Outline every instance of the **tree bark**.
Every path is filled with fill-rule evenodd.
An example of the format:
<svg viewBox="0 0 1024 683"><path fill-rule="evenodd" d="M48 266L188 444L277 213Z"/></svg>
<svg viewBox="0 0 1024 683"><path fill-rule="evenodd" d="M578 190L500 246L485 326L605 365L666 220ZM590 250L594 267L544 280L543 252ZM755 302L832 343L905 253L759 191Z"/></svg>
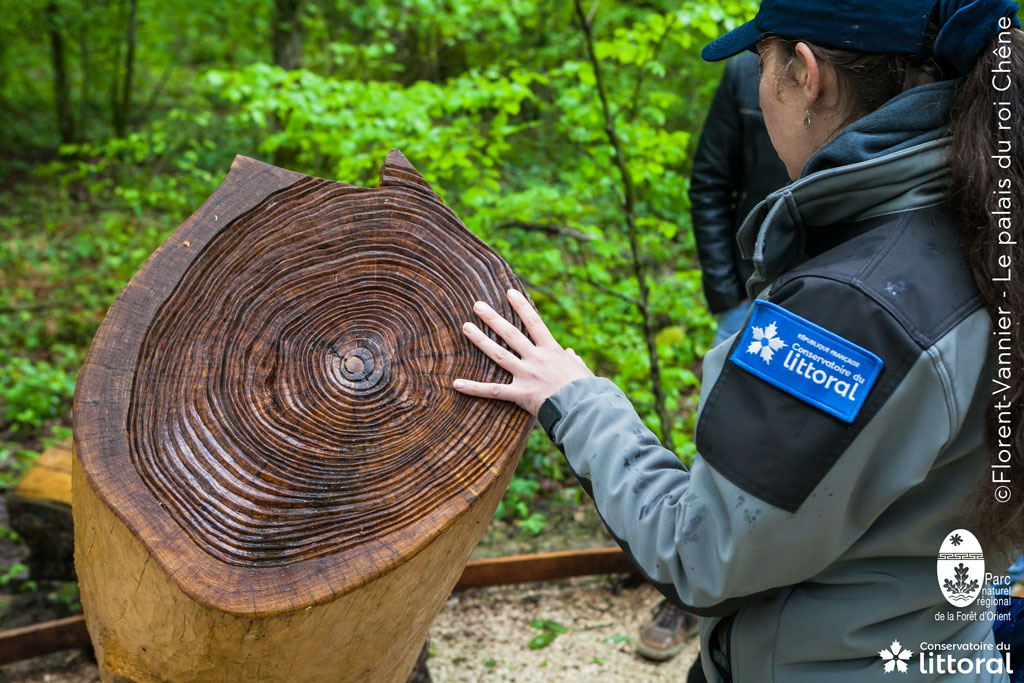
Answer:
<svg viewBox="0 0 1024 683"><path fill-rule="evenodd" d="M130 113L133 85L133 79L137 26L137 0L129 0L129 9L125 39L126 51L123 70L123 80L119 90L120 97L114 96L114 128L116 137L122 137L126 134Z"/></svg>
<svg viewBox="0 0 1024 683"><path fill-rule="evenodd" d="M305 0L275 0L274 7L272 41L274 63L282 68L290 70L301 68L303 48L302 38L301 14Z"/></svg>
<svg viewBox="0 0 1024 683"><path fill-rule="evenodd" d="M58 129L63 144L73 142L75 138L74 121L71 111L69 87L63 33L61 29L58 8L56 0L51 0L47 3L46 14L51 47L51 57L54 74L55 98L55 107Z"/></svg>
<svg viewBox="0 0 1024 683"><path fill-rule="evenodd" d="M79 125L83 130L87 130L91 100L91 52L88 37L90 24L92 17L92 0L83 0L82 24L79 29L80 69L81 75L81 90L79 106Z"/></svg>

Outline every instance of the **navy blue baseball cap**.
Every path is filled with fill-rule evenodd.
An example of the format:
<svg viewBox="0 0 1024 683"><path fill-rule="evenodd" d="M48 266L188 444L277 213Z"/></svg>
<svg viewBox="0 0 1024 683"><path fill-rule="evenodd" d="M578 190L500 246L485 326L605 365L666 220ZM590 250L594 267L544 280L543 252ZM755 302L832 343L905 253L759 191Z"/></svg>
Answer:
<svg viewBox="0 0 1024 683"><path fill-rule="evenodd" d="M1000 17L1012 16L1014 27L1021 27L1016 18L1018 4L1010 0L888 0L882 3L877 0L762 0L755 18L715 40L703 49L702 58L708 61L718 61L754 48L755 44L770 35L808 42L822 47L870 53L896 53L925 56L947 52L953 63L973 62L976 55L998 30L996 23ZM934 11L941 30L934 50L926 41L927 25Z"/></svg>

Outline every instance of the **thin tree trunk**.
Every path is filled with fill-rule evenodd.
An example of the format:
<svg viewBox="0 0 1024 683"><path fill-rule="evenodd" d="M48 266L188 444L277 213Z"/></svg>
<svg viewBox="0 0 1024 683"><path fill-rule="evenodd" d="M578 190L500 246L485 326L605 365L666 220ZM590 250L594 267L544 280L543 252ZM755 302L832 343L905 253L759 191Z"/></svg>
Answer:
<svg viewBox="0 0 1024 683"><path fill-rule="evenodd" d="M275 64L285 69L291 70L300 68L302 57L302 37L300 17L304 0L275 0L272 39L273 55ZM295 167L298 154L298 149L287 145L276 148L273 157L274 163L289 168ZM288 119L275 112L272 117L272 128L279 131L285 128Z"/></svg>
<svg viewBox="0 0 1024 683"><path fill-rule="evenodd" d="M114 120L115 134L119 137L123 137L126 133L130 113L136 39L137 15L137 0L130 0L128 22L126 34L126 51L123 81L120 92L120 98L115 100L115 116Z"/></svg>
<svg viewBox="0 0 1024 683"><path fill-rule="evenodd" d="M79 32L79 38L81 81L81 90L79 108L79 126L85 131L91 100L91 73L90 48L88 40L89 27L92 17L92 0L84 0L82 22Z"/></svg>
<svg viewBox="0 0 1024 683"><path fill-rule="evenodd" d="M289 70L300 68L302 59L302 36L300 16L305 0L275 0L272 37L273 57L275 64Z"/></svg>
<svg viewBox="0 0 1024 683"><path fill-rule="evenodd" d="M47 5L46 12L54 74L56 113L59 133L63 143L68 143L74 141L74 122L70 107L70 100L66 61L63 36L59 23L57 4L56 0L50 0Z"/></svg>
<svg viewBox="0 0 1024 683"><path fill-rule="evenodd" d="M122 43L118 41L111 41L112 47L110 89L110 105L111 123L116 136L122 127L120 118L122 97L120 91L122 80ZM117 4L117 16L115 26L122 26L125 18L124 0L119 0Z"/></svg>
<svg viewBox="0 0 1024 683"><path fill-rule="evenodd" d="M596 84L605 120L605 133L613 149L615 161L620 171L623 187L623 209L631 253L632 264L639 291L639 298L635 304L641 316L642 328L649 359L652 391L661 430L661 442L671 450L673 422L667 407L666 396L662 385L659 359L657 354L656 335L649 304L650 292L646 277L646 270L641 256L636 224L635 191L624 153L616 132L614 117L611 112L604 85L599 61L594 50L591 18L585 14L579 0L574 0L575 8L583 30L589 58L595 73Z"/></svg>
<svg viewBox="0 0 1024 683"><path fill-rule="evenodd" d="M0 109L6 109L6 101L3 96L6 88L8 73L6 62L7 45L5 40L0 43Z"/></svg>

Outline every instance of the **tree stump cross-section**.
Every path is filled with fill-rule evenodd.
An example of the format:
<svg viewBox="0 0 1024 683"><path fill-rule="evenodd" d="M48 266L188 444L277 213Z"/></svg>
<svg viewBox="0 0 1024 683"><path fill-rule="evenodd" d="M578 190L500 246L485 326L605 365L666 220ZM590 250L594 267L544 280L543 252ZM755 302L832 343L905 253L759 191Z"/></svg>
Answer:
<svg viewBox="0 0 1024 683"><path fill-rule="evenodd" d="M522 286L505 262L467 230L397 149L383 163L379 187L370 189L305 176L241 157L212 196L153 255L119 295L94 339L76 387L73 478L76 560L88 625L106 681L247 680L274 681L402 680L412 666L433 620L490 520L527 440L533 419L513 404L465 397L450 388L455 376L503 383L509 376L464 339L459 328L480 298L520 325L503 293Z"/></svg>

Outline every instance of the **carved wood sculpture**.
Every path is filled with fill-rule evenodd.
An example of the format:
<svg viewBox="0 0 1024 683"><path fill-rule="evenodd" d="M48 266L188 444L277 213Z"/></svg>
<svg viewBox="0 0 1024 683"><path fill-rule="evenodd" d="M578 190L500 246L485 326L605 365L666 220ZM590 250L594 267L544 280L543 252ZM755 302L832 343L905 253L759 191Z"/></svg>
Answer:
<svg viewBox="0 0 1024 683"><path fill-rule="evenodd" d="M483 298L511 317L504 290L521 286L508 265L462 225L399 151L390 152L382 168L379 188L369 189L308 177L239 156L217 191L154 253L115 301L91 346L75 394L73 497L77 569L90 633L105 681L334 681L405 680L433 621L493 514L527 439L533 419L511 404L467 398L450 389L455 376L506 382L508 377L461 336L460 322L473 319L472 302Z"/></svg>

